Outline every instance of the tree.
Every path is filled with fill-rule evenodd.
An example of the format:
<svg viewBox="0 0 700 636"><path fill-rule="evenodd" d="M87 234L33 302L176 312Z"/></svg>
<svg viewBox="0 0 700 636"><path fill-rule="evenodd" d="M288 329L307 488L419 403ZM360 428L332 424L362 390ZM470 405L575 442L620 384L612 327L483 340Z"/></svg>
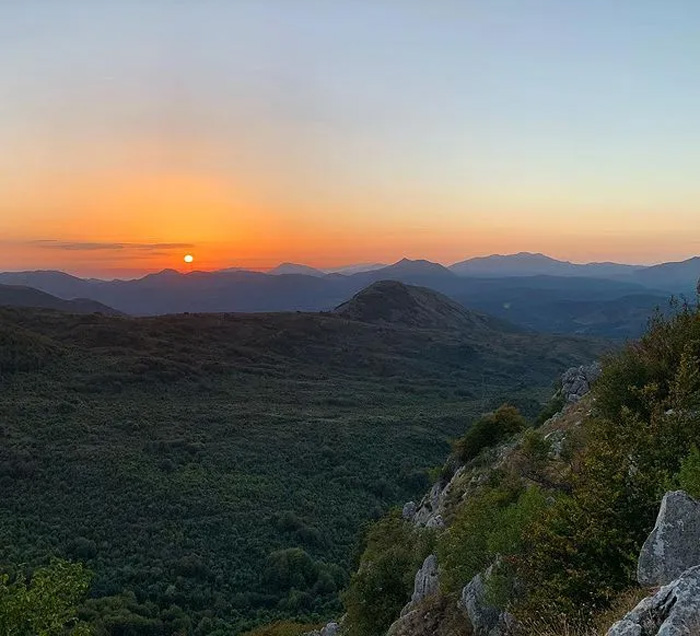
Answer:
<svg viewBox="0 0 700 636"><path fill-rule="evenodd" d="M27 578L22 573L0 575L0 636L59 636L67 633L84 635L90 633L88 626L77 618L77 609L87 592L91 575L82 565L54 559L49 566L37 569Z"/></svg>

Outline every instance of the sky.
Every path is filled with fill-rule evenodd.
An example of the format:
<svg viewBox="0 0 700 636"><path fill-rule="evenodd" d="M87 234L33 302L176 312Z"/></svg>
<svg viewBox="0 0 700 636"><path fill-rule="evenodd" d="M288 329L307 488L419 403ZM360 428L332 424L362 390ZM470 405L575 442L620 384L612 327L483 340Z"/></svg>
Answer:
<svg viewBox="0 0 700 636"><path fill-rule="evenodd" d="M0 0L0 270L61 269L83 275L128 276L169 267L184 269L183 255L191 252L198 270L235 266L264 269L285 260L324 267L361 262L392 262L405 256L449 263L478 255L531 251L579 262L606 260L641 263L681 260L700 253L700 8L696 0L332 0Z"/></svg>

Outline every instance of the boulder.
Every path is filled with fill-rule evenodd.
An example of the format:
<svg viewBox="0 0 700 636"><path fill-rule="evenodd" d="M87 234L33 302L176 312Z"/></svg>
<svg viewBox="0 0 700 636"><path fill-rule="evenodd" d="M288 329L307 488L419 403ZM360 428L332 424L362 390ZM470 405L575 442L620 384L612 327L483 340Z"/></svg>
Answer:
<svg viewBox="0 0 700 636"><path fill-rule="evenodd" d="M562 376L562 384L561 393L567 403L571 403L579 401L583 396L589 392L592 384L599 376L601 372L601 368L599 363L595 362L588 366L582 366L569 368Z"/></svg>
<svg viewBox="0 0 700 636"><path fill-rule="evenodd" d="M504 636L514 631L515 621L513 616L490 605L486 602L486 583L494 568L493 564L482 574L477 574L463 590L460 602L465 609L472 625L474 636Z"/></svg>
<svg viewBox="0 0 700 636"><path fill-rule="evenodd" d="M700 504L683 491L667 492L663 498L654 529L644 543L639 557L637 576L639 583L644 586L658 586L665 585L676 579L689 568L700 565Z"/></svg>
<svg viewBox="0 0 700 636"><path fill-rule="evenodd" d="M700 633L700 565L686 571L678 578L662 588L654 595L643 600L619 622L615 623L607 633L607 636L694 636Z"/></svg>

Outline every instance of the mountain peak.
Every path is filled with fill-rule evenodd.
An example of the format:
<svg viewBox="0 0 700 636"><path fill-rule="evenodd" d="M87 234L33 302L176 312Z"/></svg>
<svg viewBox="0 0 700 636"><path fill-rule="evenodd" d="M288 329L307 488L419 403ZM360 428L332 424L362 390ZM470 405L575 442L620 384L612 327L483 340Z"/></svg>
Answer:
<svg viewBox="0 0 700 636"><path fill-rule="evenodd" d="M325 272L307 265L288 262L284 262L266 273L273 275L296 274L306 275L320 277L325 276Z"/></svg>
<svg viewBox="0 0 700 636"><path fill-rule="evenodd" d="M412 260L405 257L395 263L377 271L385 272L389 275L397 275L397 274L418 276L429 275L453 275L453 273L441 264L423 259Z"/></svg>

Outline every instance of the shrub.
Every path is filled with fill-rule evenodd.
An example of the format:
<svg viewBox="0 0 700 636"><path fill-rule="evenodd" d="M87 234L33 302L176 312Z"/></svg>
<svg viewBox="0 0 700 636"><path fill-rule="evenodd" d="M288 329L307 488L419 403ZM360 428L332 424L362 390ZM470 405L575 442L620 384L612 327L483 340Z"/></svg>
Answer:
<svg viewBox="0 0 700 636"><path fill-rule="evenodd" d="M443 569L442 583L446 593L456 593L478 573L491 565L499 556L504 564L511 557L521 553L525 545L525 531L532 519L539 515L546 504L544 495L536 486L526 489L506 483L494 488L490 488L468 499L459 509L451 527L438 539L438 557Z"/></svg>
<svg viewBox="0 0 700 636"><path fill-rule="evenodd" d="M473 459L483 450L506 440L525 428L527 423L524 418L514 406L503 405L495 411L480 418L461 439L456 442L455 449L461 460L467 462Z"/></svg>

